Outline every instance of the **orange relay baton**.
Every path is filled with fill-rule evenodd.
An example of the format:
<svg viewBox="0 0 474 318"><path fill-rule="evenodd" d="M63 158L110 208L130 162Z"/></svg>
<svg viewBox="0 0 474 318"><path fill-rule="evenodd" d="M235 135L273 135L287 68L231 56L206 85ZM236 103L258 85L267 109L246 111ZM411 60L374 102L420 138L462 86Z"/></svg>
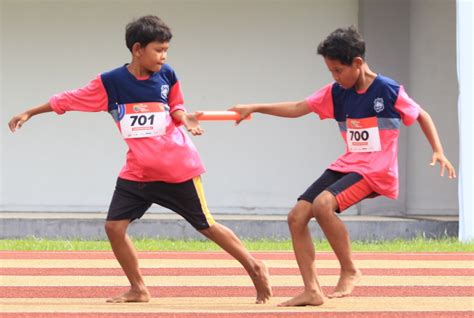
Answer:
<svg viewBox="0 0 474 318"><path fill-rule="evenodd" d="M240 114L234 111L203 111L202 115L198 117L198 120L211 121L218 121L229 120L233 121L241 119L240 118ZM248 115L244 120L250 120L252 116Z"/></svg>

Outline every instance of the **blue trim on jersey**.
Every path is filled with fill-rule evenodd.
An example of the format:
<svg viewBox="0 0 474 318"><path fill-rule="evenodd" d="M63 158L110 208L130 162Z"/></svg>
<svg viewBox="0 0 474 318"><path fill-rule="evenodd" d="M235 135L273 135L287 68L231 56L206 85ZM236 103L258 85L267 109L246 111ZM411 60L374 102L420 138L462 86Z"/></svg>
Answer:
<svg viewBox="0 0 474 318"><path fill-rule="evenodd" d="M353 88L345 89L335 82L332 87L332 95L334 107L334 117L338 122L341 130L345 132L345 123L347 118L358 118L377 117L380 129L399 129L401 116L394 107L399 94L400 85L393 80L384 76L378 75L374 80L366 92L359 94Z"/></svg>
<svg viewBox="0 0 474 318"><path fill-rule="evenodd" d="M378 128L381 130L399 130L401 126L401 119L399 118L379 118L381 117L377 118ZM340 132L346 132L347 130L347 122L345 121L343 122L338 122Z"/></svg>

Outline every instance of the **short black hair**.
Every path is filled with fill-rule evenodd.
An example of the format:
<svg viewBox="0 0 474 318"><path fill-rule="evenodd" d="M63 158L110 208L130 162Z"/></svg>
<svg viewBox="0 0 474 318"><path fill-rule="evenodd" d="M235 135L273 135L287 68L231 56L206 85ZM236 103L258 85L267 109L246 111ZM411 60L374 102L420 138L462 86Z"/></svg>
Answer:
<svg viewBox="0 0 474 318"><path fill-rule="evenodd" d="M140 43L141 46L144 47L151 42L157 41L161 43L169 42L172 38L172 34L170 29L159 17L151 15L146 15L148 16L143 16L127 24L126 29L126 44L129 50L132 51L132 48L135 43Z"/></svg>
<svg viewBox="0 0 474 318"><path fill-rule="evenodd" d="M365 42L360 34L354 26L351 26L346 28L339 28L329 34L325 40L318 45L317 53L326 58L334 60L338 60L345 65L351 65L355 57L360 57L365 60Z"/></svg>

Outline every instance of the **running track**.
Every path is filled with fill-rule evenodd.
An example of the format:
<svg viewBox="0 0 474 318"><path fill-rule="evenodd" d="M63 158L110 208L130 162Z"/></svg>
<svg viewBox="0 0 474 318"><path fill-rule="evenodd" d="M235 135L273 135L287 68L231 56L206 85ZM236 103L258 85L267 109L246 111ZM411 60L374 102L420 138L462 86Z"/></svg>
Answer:
<svg viewBox="0 0 474 318"><path fill-rule="evenodd" d="M302 318L312 317L325 318L389 318L474 317L474 253L355 253L356 264L361 268L364 277L350 298L328 300L321 307L280 308L275 305L297 294L302 290L302 283L292 252L259 252L253 254L258 258L264 260L269 267L274 296L267 305L254 305L254 288L240 265L226 254L219 252L147 252L139 254L142 270L153 297L149 304L106 304L105 299L127 290L128 283L112 253L108 252L20 252L0 251L0 318L20 317L49 318L77 317L118 318L160 317L167 318L246 318L250 317L265 318L281 317ZM338 264L332 253L317 253L318 274L325 292L330 292L338 277Z"/></svg>

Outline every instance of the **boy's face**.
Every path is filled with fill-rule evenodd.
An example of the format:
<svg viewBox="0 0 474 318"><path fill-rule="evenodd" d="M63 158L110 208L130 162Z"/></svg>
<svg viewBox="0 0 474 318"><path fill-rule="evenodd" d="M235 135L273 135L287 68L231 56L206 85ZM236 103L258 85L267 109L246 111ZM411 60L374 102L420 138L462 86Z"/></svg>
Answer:
<svg viewBox="0 0 474 318"><path fill-rule="evenodd" d="M334 80L341 85L344 89L348 89L353 87L356 83L360 75L361 68L361 64L358 58L354 59L352 65L346 65L342 64L339 60L330 59L326 57L324 59L327 66L332 75Z"/></svg>
<svg viewBox="0 0 474 318"><path fill-rule="evenodd" d="M137 42L138 46L135 53L138 61L141 66L151 73L158 72L162 67L166 60L167 56L167 52L169 48L169 43L167 42L162 43L155 41L148 43L145 47L141 47Z"/></svg>

